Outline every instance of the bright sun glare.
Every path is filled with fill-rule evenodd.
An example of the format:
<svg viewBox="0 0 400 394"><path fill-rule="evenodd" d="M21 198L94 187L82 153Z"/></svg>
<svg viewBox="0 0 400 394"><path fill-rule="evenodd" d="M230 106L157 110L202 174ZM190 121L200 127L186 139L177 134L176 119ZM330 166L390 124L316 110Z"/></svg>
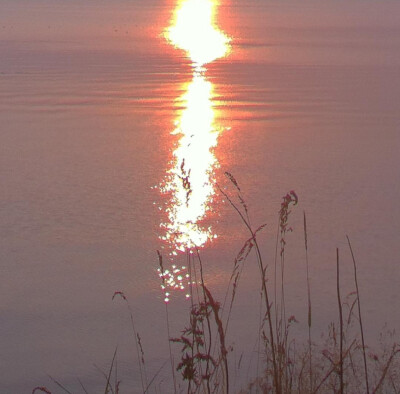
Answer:
<svg viewBox="0 0 400 394"><path fill-rule="evenodd" d="M173 25L167 29L166 36L169 41L175 46L186 51L193 62L197 66L201 66L226 55L229 50L229 38L217 29L214 25L215 4L214 0L186 0L176 9Z"/></svg>

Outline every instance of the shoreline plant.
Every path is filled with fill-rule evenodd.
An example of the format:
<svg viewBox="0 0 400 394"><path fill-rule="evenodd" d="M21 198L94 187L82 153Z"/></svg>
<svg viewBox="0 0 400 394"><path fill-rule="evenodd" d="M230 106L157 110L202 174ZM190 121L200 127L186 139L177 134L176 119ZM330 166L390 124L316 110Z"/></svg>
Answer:
<svg viewBox="0 0 400 394"><path fill-rule="evenodd" d="M355 290L342 298L340 282L340 250L336 248L336 289L338 313L336 321L330 323L326 337L320 344L312 336L312 311L311 284L309 272L309 254L306 212L303 212L303 222L307 300L307 342L300 343L291 335L291 328L298 320L286 310L285 289L285 250L288 234L294 230L289 225L290 213L299 201L296 193L292 190L283 197L278 216L275 257L272 265L264 261L259 243L259 235L267 224L262 224L255 228L251 224L249 210L237 181L231 173L225 173L233 190L225 189L217 185L221 194L239 216L249 235L233 262L232 271L222 304L216 300L204 278L203 265L199 248L187 249L186 256L190 277L190 306L188 314L188 322L179 335L172 336L170 330L168 306L166 301L166 318L172 386L164 392L195 394L234 393L231 380L237 366L230 363L230 356L234 350L229 344L228 329L246 259L254 252L258 266L262 304L258 334L257 375L236 393L294 394L357 393L377 394L400 393L400 346L396 341L394 332L387 333L390 344L385 343L383 333L380 353L374 352L365 342L365 338L355 255L349 236L346 236L353 266ZM120 296L128 305L140 373L141 388L133 388L139 393L157 392L153 387L159 373L168 361L148 381L144 354L140 336L135 327L132 309L124 293L117 290L112 297ZM104 394L122 394L121 381L117 378L116 348L108 373L102 373L106 380ZM163 282L165 270L161 253L157 251L160 276ZM36 392L52 393L46 386L38 386L33 389L32 394ZM176 363L172 346L180 351ZM72 393L58 382L52 379L64 392ZM81 382L82 392L89 392ZM110 380L113 372L115 376L114 383Z"/></svg>

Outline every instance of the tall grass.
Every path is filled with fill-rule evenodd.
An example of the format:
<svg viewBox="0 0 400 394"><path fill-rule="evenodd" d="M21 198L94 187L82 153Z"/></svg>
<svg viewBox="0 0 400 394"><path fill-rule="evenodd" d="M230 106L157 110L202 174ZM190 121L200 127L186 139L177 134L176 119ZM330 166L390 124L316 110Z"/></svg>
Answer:
<svg viewBox="0 0 400 394"><path fill-rule="evenodd" d="M249 210L237 181L230 173L225 173L230 182L231 188L219 188L220 193L238 215L249 236L233 261L232 271L222 303L217 301L205 279L202 259L199 249L188 250L186 256L190 277L190 307L188 313L188 322L180 334L172 335L169 322L168 304L166 303L166 323L168 335L169 361L171 372L171 385L163 389L162 393L249 393L295 394L340 393L400 393L400 364L398 356L400 348L392 332L388 332L386 338L382 334L382 348L376 353L366 345L362 320L360 294L358 283L356 258L348 236L347 241L353 264L355 291L343 298L341 292L340 250L336 248L336 256L332 252L332 264L336 263L336 290L338 309L337 317L330 324L323 340L318 343L312 340L313 321L312 314L311 282L309 271L309 240L306 215L303 211L303 223L307 296L307 318L308 342L292 337L291 327L297 319L288 313L286 305L285 282L285 251L288 233L292 231L290 224L290 213L298 203L298 197L292 190L283 197L278 216L275 259L269 265L262 255L259 236L266 224L254 228L249 217ZM242 360L242 356L236 364L231 359L234 353L229 337L231 317L246 260L254 253L258 268L262 303L260 314L260 325L256 333L262 358L257 359L257 376L242 384L242 389L235 389L231 379ZM140 373L141 387L134 387L135 392L148 393L157 391L153 386L160 370L148 380L141 339L134 324L133 313L124 293L116 291L113 297L120 296L128 305ZM106 379L105 393L122 393L116 370L116 350L108 373L104 375ZM51 393L48 388L41 386L34 389L32 393L38 392ZM163 257L158 253L161 275L164 271ZM110 384L113 370L115 374L115 384Z"/></svg>
<svg viewBox="0 0 400 394"><path fill-rule="evenodd" d="M339 249L336 250L336 285L338 309L337 322L333 322L329 325L327 338L324 343L313 343L311 333L312 328L311 285L309 272L308 239L306 213L303 213L307 292L307 313L308 343L299 346L295 338L291 337L290 327L296 320L293 316L287 317L285 294L285 249L288 232L292 231L289 222L291 210L298 204L298 197L294 191L287 193L283 198L278 216L277 251L277 258L273 265L275 269L272 276L268 276L268 266L261 253L258 236L265 226L252 227L249 217L249 211L237 180L227 172L233 191L229 191L219 187L220 192L239 216L250 237L246 241L235 259L229 285L222 307L227 312L224 316L225 324L221 323L221 315L210 312L214 308L221 309L202 279L198 285L207 295L197 307L211 308L205 315L210 329L210 319L217 329L220 348L216 347L213 353L196 353L202 361L212 361L213 368L211 373L205 376L207 384L197 381L195 385L189 381L194 378L184 373L180 377L188 382L187 393L226 393L230 391L228 368L229 353L226 349L228 326L245 261L253 251L258 265L264 309L260 333L260 341L263 345L264 362L262 372L245 387L241 392L286 393L341 393L350 392L359 393L398 392L400 380L395 372L398 365L397 355L400 350L398 344L394 342L389 349L382 350L383 354L377 359L372 353L368 356L365 342L357 275L357 268L353 250L348 237L348 243L353 262L355 291L342 300L340 285L340 262ZM371 390L368 372L368 363L375 371L373 384ZM201 329L196 332L201 335L196 341L207 347L205 334ZM191 311L191 319L200 312L196 307ZM182 359L186 359L185 351L187 344L182 347ZM201 372L201 363L197 363L198 376ZM183 339L173 338L174 342L184 343ZM202 268L199 251L195 253ZM359 322L359 331L355 329L355 321ZM273 306L270 295L271 288L273 292ZM358 314L354 313L357 304ZM217 374L221 368L223 373ZM213 337L208 333L207 338Z"/></svg>

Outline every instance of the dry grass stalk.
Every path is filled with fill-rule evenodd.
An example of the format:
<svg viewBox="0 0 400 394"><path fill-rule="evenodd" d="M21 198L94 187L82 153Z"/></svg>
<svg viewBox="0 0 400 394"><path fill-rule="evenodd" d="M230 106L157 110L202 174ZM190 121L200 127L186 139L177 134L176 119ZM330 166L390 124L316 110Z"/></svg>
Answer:
<svg viewBox="0 0 400 394"><path fill-rule="evenodd" d="M86 394L88 394L88 391L87 390L79 378L77 379L82 389L85 393Z"/></svg>
<svg viewBox="0 0 400 394"><path fill-rule="evenodd" d="M49 378L60 388L65 392L68 394L72 394L68 389L64 387L61 383L52 377L53 376L48 375Z"/></svg>
<svg viewBox="0 0 400 394"><path fill-rule="evenodd" d="M220 305L214 299L210 291L204 286L203 287L205 292L207 296L208 301L211 307L214 314L214 318L217 325L218 333L220 344L220 356L221 356L224 368L225 385L226 393L229 393L229 373L227 357L227 351L225 343L225 335L222 322L220 318L219 313Z"/></svg>
<svg viewBox="0 0 400 394"><path fill-rule="evenodd" d="M181 360L176 369L181 372L183 380L188 382L187 393L194 393L199 391L204 382L211 380L217 371L220 361L213 358L209 353L204 330L204 322L209 315L218 307L214 300L210 301L207 294L207 300L198 304L193 304L190 313L190 323L188 327L184 328L180 337L170 339L171 342L182 344L181 354ZM209 364L209 368L205 374L203 372L205 364ZM210 385L206 383L207 393ZM219 327L223 324L219 321Z"/></svg>
<svg viewBox="0 0 400 394"><path fill-rule="evenodd" d="M122 291L115 291L112 297L113 301L117 296L121 298L125 301L129 311L131 323L132 330L134 337L137 358L139 367L140 375L142 390L144 392L147 385L146 366L145 368L144 354L142 346L140 342L140 336L139 336L135 326L132 309L126 296Z"/></svg>
<svg viewBox="0 0 400 394"><path fill-rule="evenodd" d="M109 388L114 394L114 391L110 382L114 364L117 352L117 347L114 352L114 353L107 377L107 380L104 394L108 394L109 392Z"/></svg>
<svg viewBox="0 0 400 394"><path fill-rule="evenodd" d="M362 321L360 296L359 292L357 274L357 268L355 259L352 247L350 241L349 237L346 235L348 243L352 258L354 270L354 278L356 289L357 297L358 311L358 315L360 327L361 336L362 344L363 360L364 364L365 378L367 394L369 394L369 385L368 372L366 356L366 348L364 338L364 333Z"/></svg>
<svg viewBox="0 0 400 394"><path fill-rule="evenodd" d="M206 319L208 336L208 345L206 344L207 355L206 364L206 373L205 371L206 376L209 376L210 372L211 349L212 347L212 335L211 324L210 320L209 315L206 315ZM205 285L203 271L203 266L199 251L200 250L196 249L197 258L199 262L200 269L200 273L201 285L203 292L203 299L205 303L207 302L207 298L205 289ZM207 379L206 382L207 389L207 393L211 393L210 380L211 379Z"/></svg>
<svg viewBox="0 0 400 394"><path fill-rule="evenodd" d="M344 392L343 369L343 316L341 299L340 292L340 283L339 260L339 250L337 247L336 251L337 259L336 263L337 269L337 294L339 310L340 327L340 348L339 359L340 357L339 365L339 369L340 389L340 393L343 394Z"/></svg>
<svg viewBox="0 0 400 394"><path fill-rule="evenodd" d="M47 387L42 386L38 386L33 389L32 394L35 394L36 391L40 391L45 393L48 394L52 394L51 391L46 388Z"/></svg>
<svg viewBox="0 0 400 394"><path fill-rule="evenodd" d="M306 266L307 288L308 314L308 318L307 320L308 324L308 328L309 362L309 371L310 391L313 392L313 388L312 353L312 348L311 333L312 319L311 296L311 290L309 274L308 246L307 224L305 211L303 211L304 238L305 245L306 261Z"/></svg>
<svg viewBox="0 0 400 394"><path fill-rule="evenodd" d="M259 266L261 276L262 284L262 290L266 305L268 322L272 356L274 383L277 394L281 393L279 377L278 376L278 368L275 345L272 316L271 309L271 305L269 301L269 297L268 292L266 285L267 278L266 277L266 268L264 265L259 247L257 242L256 235L251 226L249 222L240 210L228 195L219 187L220 192L223 194L230 204L239 215L244 224L250 233L253 240L256 249L257 259ZM240 192L240 189L235 179L231 174L227 173L226 174L231 181ZM247 211L245 214L247 215Z"/></svg>
<svg viewBox="0 0 400 394"><path fill-rule="evenodd" d="M383 369L382 374L375 388L372 393L373 394L374 394L378 393L386 377L390 367L396 355L400 353L400 349L398 344L395 344L392 346L392 350L390 355Z"/></svg>
<svg viewBox="0 0 400 394"><path fill-rule="evenodd" d="M171 338L170 331L168 305L169 304L165 303L166 315L166 321L167 331L168 341L169 353L170 363L172 374L173 381L174 391L175 394L177 393L177 388L175 372L174 361L172 354L171 344L170 339ZM163 283L164 289L165 287L165 277L164 273L165 273L163 262L163 258L160 252L157 250L158 259L159 265L161 272L161 278Z"/></svg>

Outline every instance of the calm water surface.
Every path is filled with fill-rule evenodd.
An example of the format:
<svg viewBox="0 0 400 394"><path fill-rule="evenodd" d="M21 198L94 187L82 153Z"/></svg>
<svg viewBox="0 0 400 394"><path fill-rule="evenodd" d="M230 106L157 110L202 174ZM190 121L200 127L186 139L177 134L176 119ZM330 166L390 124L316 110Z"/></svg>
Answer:
<svg viewBox="0 0 400 394"><path fill-rule="evenodd" d="M186 255L178 250L193 245L200 245L208 285L219 300L224 296L235 256L248 236L238 218L217 192L216 183L229 188L224 171L234 174L247 201L253 225L268 224L262 236L265 259L272 266L278 212L282 195L293 188L301 200L291 215L286 258L287 309L301 321L295 331L301 336L306 326L306 291L302 220L303 210L307 211L315 336L336 316L335 285L335 247L342 249L343 295L352 291L350 256L344 238L349 234L357 257L368 341L373 344L384 323L400 329L399 302L400 162L400 4L395 1L316 1L294 2L221 0L214 28L227 39L225 53L190 54L184 43L166 37L166 29L174 25L174 11L179 4L171 0L95 2L3 0L0 4L0 344L0 392L8 394L30 392L36 385L45 385L57 392L47 373L75 392L79 392L78 378L94 393L105 386L97 367L106 371L118 344L118 368L124 392L141 392L128 311L122 300L111 300L114 291L123 291L129 299L143 343L149 375L154 375L168 358L164 298L157 272L157 250L163 251L166 265L186 265ZM229 341L234 347L237 359L243 351L250 366L233 384L238 390L255 360L259 300L256 264L252 256L246 266L233 316ZM169 304L171 332L178 334L186 322L186 290L171 291ZM168 392L168 364L158 375L153 391ZM189 203L182 181L191 169ZM192 67L193 58L202 65L202 70Z"/></svg>

